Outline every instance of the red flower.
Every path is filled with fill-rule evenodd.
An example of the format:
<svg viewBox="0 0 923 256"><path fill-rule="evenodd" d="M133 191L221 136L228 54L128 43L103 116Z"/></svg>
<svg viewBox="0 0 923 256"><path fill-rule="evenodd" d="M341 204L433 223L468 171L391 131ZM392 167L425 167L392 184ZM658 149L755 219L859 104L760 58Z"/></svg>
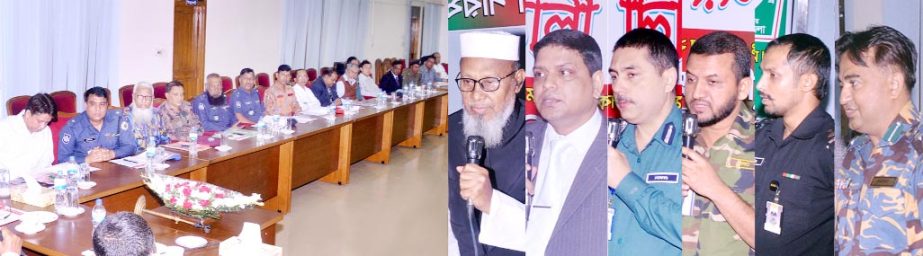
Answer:
<svg viewBox="0 0 923 256"><path fill-rule="evenodd" d="M183 189L183 195L187 197L190 196L191 192L191 189L187 187Z"/></svg>
<svg viewBox="0 0 923 256"><path fill-rule="evenodd" d="M176 198L170 198L170 203L173 205L175 205L177 201Z"/></svg>
<svg viewBox="0 0 923 256"><path fill-rule="evenodd" d="M199 192L209 193L210 192L210 188L206 186L205 187L204 185L199 187Z"/></svg>
<svg viewBox="0 0 923 256"><path fill-rule="evenodd" d="M206 207L211 203L207 200L200 200L199 202L200 206L205 207Z"/></svg>
<svg viewBox="0 0 923 256"><path fill-rule="evenodd" d="M224 194L222 193L217 193L213 196L218 199L222 199L224 198Z"/></svg>
<svg viewBox="0 0 923 256"><path fill-rule="evenodd" d="M191 209L192 205L192 204L188 199L184 201L183 208L187 210Z"/></svg>

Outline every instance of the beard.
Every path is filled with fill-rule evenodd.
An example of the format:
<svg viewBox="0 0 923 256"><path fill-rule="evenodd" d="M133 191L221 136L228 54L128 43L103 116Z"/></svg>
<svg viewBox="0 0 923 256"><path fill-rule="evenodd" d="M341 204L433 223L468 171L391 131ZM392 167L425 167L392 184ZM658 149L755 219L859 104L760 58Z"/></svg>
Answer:
<svg viewBox="0 0 923 256"><path fill-rule="evenodd" d="M207 94L207 97L210 105L215 106L223 106L225 103L226 105L226 98L224 94L220 94L218 97L214 97L209 94Z"/></svg>
<svg viewBox="0 0 923 256"><path fill-rule="evenodd" d="M153 109L151 108L147 108L141 109L143 108L132 107L131 112L133 119L134 117L135 123L142 124L150 124L153 118Z"/></svg>
<svg viewBox="0 0 923 256"><path fill-rule="evenodd" d="M707 127L713 125L730 116L734 110L736 98L732 97L724 103L725 104L720 105L714 117L699 122L699 127Z"/></svg>
<svg viewBox="0 0 923 256"><path fill-rule="evenodd" d="M505 126L508 122L516 100L513 100L505 107L501 114L492 119L487 120L481 115L471 114L465 109L463 113L464 134L467 136L481 136L484 140L486 148L492 148L501 144L503 140L503 131Z"/></svg>

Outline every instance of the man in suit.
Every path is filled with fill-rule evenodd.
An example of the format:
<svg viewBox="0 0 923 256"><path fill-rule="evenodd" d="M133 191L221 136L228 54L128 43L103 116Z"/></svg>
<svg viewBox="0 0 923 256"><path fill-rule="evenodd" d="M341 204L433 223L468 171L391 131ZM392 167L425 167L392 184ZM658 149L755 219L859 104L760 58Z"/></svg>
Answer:
<svg viewBox="0 0 923 256"><path fill-rule="evenodd" d="M602 89L601 50L593 38L579 31L565 29L549 33L533 46L535 54L533 94L536 106L542 119L527 125L527 129L535 136L537 168L531 170L534 181L534 198L528 207L526 237L528 255L605 255L607 251L606 244L606 177L607 173L606 156L606 123L597 105Z"/></svg>
<svg viewBox="0 0 923 256"><path fill-rule="evenodd" d="M381 89L388 94L390 94L396 91L401 88L403 83L403 79L401 75L402 71L403 65L400 61L394 61L391 65L391 69L381 77L379 84Z"/></svg>
<svg viewBox="0 0 923 256"><path fill-rule="evenodd" d="M458 241L456 249L463 255L525 255L521 247L525 222L523 207L525 199L525 180L524 151L525 117L523 100L516 97L524 80L524 71L520 68L519 59L520 40L518 36L506 33L471 32L460 35L461 43L460 75L456 80L464 106L463 110L453 113L449 118L450 129L457 132L449 133L449 165L448 169L449 205L451 230ZM482 164L466 164L466 136L481 136L486 144ZM467 210L468 201L476 210L469 216ZM502 231L519 231L507 236ZM508 212L517 212L520 214L504 214Z"/></svg>

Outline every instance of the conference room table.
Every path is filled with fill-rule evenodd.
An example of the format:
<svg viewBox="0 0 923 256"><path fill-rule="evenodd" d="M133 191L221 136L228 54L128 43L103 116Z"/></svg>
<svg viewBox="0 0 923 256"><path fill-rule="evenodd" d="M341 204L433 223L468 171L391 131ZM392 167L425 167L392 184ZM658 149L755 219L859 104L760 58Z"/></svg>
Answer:
<svg viewBox="0 0 923 256"><path fill-rule="evenodd" d="M265 139L252 137L238 141L228 140L223 143L232 148L224 153L211 148L191 157L187 152L179 152L181 160L165 162L170 166L159 173L206 182L246 194L259 193L264 200L264 206L233 213L224 213L221 219L207 221L213 227L209 233L187 224L148 214L142 214L153 230L157 241L166 245L173 245L177 236L194 235L206 238L209 243L203 248L186 250L186 255L217 255L219 243L239 233L245 221L260 225L264 244L275 244L276 225L290 209L292 190L316 180L343 185L349 184L350 165L363 160L387 165L393 146L421 148L423 134L442 135L447 132L447 114L448 98L446 89L438 89L425 95L409 100L390 101L385 105L374 106L375 99L354 103L360 109L351 115L337 115L333 118L316 117L309 122L296 124L294 132ZM28 235L13 231L23 238L25 251L31 255L78 255L92 246L92 223L89 214L97 199L102 199L108 212L132 211L138 198L145 197L146 209L168 215L172 214L143 183L140 170L108 162L90 164L100 170L92 172L90 179L98 184L94 188L79 191L79 201L87 212L74 218L60 217L57 221L47 224L45 230L33 235ZM53 211L53 205L42 208L15 202L12 207L25 211ZM19 221L7 225L11 230Z"/></svg>

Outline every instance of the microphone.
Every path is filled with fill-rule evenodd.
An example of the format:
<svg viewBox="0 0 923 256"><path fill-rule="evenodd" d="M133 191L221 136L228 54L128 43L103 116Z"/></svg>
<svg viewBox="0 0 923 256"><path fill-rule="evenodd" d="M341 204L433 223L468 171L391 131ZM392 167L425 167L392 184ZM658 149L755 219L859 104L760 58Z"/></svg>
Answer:
<svg viewBox="0 0 923 256"><path fill-rule="evenodd" d="M682 139L683 147L690 149L693 149L695 142L695 135L699 132L699 128L696 115L691 113L688 110L683 112L683 126ZM691 216L693 211L693 206L696 195L694 191L689 191L689 193L683 198L683 202L681 211L682 215L687 216Z"/></svg>
<svg viewBox="0 0 923 256"><path fill-rule="evenodd" d="M483 157L483 153L485 145L484 139L480 136L469 136L467 139L467 163L475 164L479 165Z"/></svg>
<svg viewBox="0 0 923 256"><path fill-rule="evenodd" d="M484 139L480 136L470 136L467 138L466 153L467 163L472 164L480 165L483 155L485 144ZM469 222L469 227L471 234L472 244L475 255L478 255L478 242L475 235L476 231L474 227L474 211L472 202L468 199L467 202L467 211Z"/></svg>
<svg viewBox="0 0 923 256"><path fill-rule="evenodd" d="M608 120L608 140L611 147L616 148L620 140L621 135L627 127L627 123L624 119L620 118L617 118Z"/></svg>
<svg viewBox="0 0 923 256"><path fill-rule="evenodd" d="M525 138L525 164L531 168L526 171L526 175L527 181L532 184L532 192L527 189L526 200L526 223L528 224L534 193L535 180L536 176L535 171L536 166L534 166L533 162L534 152L535 154L534 145L534 140L533 135L531 131L526 131Z"/></svg>

